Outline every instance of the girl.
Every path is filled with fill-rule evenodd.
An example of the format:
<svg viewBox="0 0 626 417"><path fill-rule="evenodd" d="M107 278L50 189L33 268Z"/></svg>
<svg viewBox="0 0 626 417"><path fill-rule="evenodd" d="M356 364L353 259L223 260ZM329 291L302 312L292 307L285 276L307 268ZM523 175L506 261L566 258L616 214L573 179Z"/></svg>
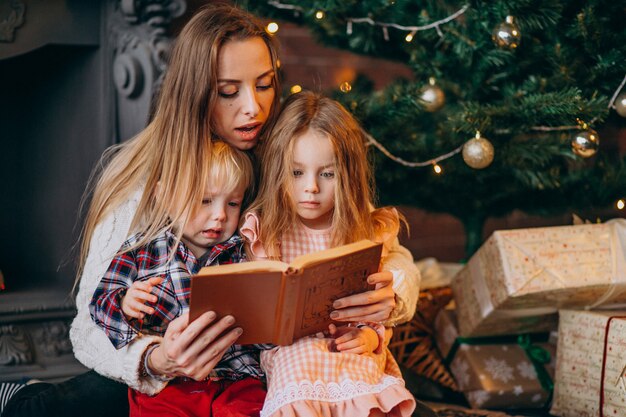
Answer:
<svg viewBox="0 0 626 417"><path fill-rule="evenodd" d="M336 101L308 92L293 95L287 100L270 138L262 146L260 156L263 161L259 194L246 216L241 232L248 241L248 251L254 259L270 258L289 262L299 255L357 241L365 238L383 242L383 270L385 256L396 242L400 219L395 209L372 210L372 178L366 155L364 135L356 120ZM268 394L261 416L331 415L354 416L374 416L383 415L410 416L415 407L415 400L406 389L397 365L386 346L389 340L384 328L373 320L354 327L330 328L331 340L311 337L298 340L293 345L280 347L262 353L262 365L268 376Z"/></svg>
<svg viewBox="0 0 626 417"><path fill-rule="evenodd" d="M160 182L161 205L177 202L184 207L201 196L200 180L206 177L206 168L202 163L210 152L213 139L219 138L230 145L243 150L253 149L273 124L278 102L277 55L273 39L254 16L231 5L213 4L200 9L185 26L176 40L161 89L154 118L147 127L134 138L113 148L105 157L107 163L95 183L82 237L82 250L77 278L78 293L76 298L77 314L69 331L75 355L91 371L57 385L33 384L21 389L8 404L3 416L96 415L128 415L127 386L147 394L157 394L168 384L141 371L144 362L152 375L179 376L200 380L207 377L226 351L237 339L236 327L230 331L232 317L217 318L209 312L190 323L186 313L170 322L163 337L145 335L117 351L90 317L88 306L95 289L120 246L131 235L149 224L157 230L169 220L162 217L163 207L155 206L156 184ZM395 264L394 274L402 273L404 280L385 272L370 277L376 284L376 289L335 301L336 320L405 322L413 317L420 277L406 248L396 247L388 259ZM183 213L174 209L171 220L179 220Z"/></svg>

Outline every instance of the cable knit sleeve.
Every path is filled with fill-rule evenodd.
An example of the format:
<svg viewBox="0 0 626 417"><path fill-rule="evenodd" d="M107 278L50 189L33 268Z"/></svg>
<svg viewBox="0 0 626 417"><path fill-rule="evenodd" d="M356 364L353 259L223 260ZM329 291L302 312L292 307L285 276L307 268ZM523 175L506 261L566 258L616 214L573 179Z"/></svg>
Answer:
<svg viewBox="0 0 626 417"><path fill-rule="evenodd" d="M415 312L419 293L420 278L420 274L418 269L414 263L412 255L407 249L400 245L397 237L391 246L389 251L382 264L382 270L393 272L394 279L393 288L396 295L397 304L390 317L384 324L387 326L392 326L411 320Z"/></svg>
<svg viewBox="0 0 626 417"><path fill-rule="evenodd" d="M128 236L131 223L143 191L138 189L129 200L118 207L99 224L94 231L76 299L77 314L71 325L70 336L76 358L84 365L105 376L127 384L131 388L150 395L158 393L165 387L166 383L140 376L140 368L142 356L149 344L162 340L157 336L140 336L123 348L116 350L105 334L90 318L89 303L101 278L105 273L114 256Z"/></svg>

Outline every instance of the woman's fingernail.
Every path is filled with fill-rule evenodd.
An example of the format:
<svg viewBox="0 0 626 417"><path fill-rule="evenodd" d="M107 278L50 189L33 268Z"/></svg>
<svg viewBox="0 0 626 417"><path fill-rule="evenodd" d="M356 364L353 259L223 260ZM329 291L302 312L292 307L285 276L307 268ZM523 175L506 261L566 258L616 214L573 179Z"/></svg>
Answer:
<svg viewBox="0 0 626 417"><path fill-rule="evenodd" d="M227 324L233 324L235 321L234 317L230 316L227 316L225 319Z"/></svg>
<svg viewBox="0 0 626 417"><path fill-rule="evenodd" d="M235 332L237 335L241 335L243 333L243 329L241 328L237 328L236 330L235 328Z"/></svg>
<svg viewBox="0 0 626 417"><path fill-rule="evenodd" d="M333 303L333 307L336 308L342 308L342 303L340 301L336 301Z"/></svg>
<svg viewBox="0 0 626 417"><path fill-rule="evenodd" d="M330 317L331 319L335 319L339 318L339 313L334 311L330 313Z"/></svg>
<svg viewBox="0 0 626 417"><path fill-rule="evenodd" d="M213 319L216 317L216 313L212 311L210 312L208 312L207 317L212 320Z"/></svg>

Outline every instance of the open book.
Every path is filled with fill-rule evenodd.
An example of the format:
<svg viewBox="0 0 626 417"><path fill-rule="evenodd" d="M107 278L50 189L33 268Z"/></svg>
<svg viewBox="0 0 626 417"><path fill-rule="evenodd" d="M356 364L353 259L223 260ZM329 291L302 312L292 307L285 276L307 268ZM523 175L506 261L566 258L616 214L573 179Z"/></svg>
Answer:
<svg viewBox="0 0 626 417"><path fill-rule="evenodd" d="M269 260L205 267L191 279L190 321L211 309L220 317L230 314L236 318L236 326L243 327L243 334L237 339L237 344L268 343L286 345L301 337L325 330L332 321L330 317L333 302L337 299L350 295L363 292L373 288L367 281L367 277L379 270L382 245L366 240L298 257L289 264Z"/></svg>

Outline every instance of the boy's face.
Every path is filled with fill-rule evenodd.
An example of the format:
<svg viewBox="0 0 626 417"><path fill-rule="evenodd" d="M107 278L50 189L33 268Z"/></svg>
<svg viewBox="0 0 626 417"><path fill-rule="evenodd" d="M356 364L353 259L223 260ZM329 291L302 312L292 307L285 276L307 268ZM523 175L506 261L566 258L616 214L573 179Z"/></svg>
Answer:
<svg viewBox="0 0 626 417"><path fill-rule="evenodd" d="M204 254L208 248L229 239L236 231L238 226L241 207L245 192L245 188L241 187L229 192L225 192L219 187L209 185L205 191L202 203L200 207L191 217L183 231L182 240L197 258Z"/></svg>

